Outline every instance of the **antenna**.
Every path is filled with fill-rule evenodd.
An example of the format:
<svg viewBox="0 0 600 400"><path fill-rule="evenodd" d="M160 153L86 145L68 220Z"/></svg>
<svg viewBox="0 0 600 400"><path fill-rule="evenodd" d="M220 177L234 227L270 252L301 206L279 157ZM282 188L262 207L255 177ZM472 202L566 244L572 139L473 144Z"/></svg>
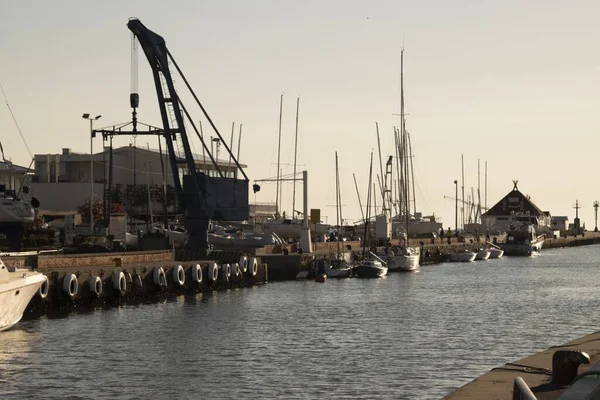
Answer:
<svg viewBox="0 0 600 400"><path fill-rule="evenodd" d="M595 227L594 232L598 232L598 208L600 207L600 203L598 201L594 201L593 206L595 210Z"/></svg>

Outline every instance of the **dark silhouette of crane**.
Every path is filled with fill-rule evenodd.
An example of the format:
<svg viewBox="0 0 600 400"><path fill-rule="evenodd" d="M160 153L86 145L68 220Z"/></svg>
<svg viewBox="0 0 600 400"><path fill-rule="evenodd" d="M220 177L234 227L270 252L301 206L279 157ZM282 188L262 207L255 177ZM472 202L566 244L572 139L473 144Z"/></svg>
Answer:
<svg viewBox="0 0 600 400"><path fill-rule="evenodd" d="M177 197L185 217L184 222L188 235L188 247L203 253L208 247L207 232L210 220L233 221L248 219L248 178L234 155L196 95L166 46L164 38L144 26L139 19L131 18L127 25L139 42L147 58L152 70L163 127L161 134L165 139ZM173 66L189 91L244 179L226 176L220 168L191 117L188 110L182 102L174 86L170 65ZM218 175L213 177L198 171L186 129L186 122L193 128Z"/></svg>

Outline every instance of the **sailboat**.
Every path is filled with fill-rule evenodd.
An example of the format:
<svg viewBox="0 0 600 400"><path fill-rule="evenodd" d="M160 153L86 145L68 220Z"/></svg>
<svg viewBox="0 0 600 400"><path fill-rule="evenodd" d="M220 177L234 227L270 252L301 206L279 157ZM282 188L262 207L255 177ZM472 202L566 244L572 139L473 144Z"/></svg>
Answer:
<svg viewBox="0 0 600 400"><path fill-rule="evenodd" d="M401 81L400 114L401 119L400 130L395 130L397 158L399 161L399 168L400 182L399 189L401 192L400 198L404 197L404 201L400 200L400 204L399 217L404 211L405 221L405 234L406 236L404 245L392 249L393 254L389 258L389 262L388 266L391 271L415 271L419 268L420 250L409 247L409 231L411 226L410 215L410 186L411 180L413 185L413 199L414 197L414 179L411 179L409 171L413 172L412 163L412 149L410 145L410 138L408 133L405 128L404 96L403 77L403 54L404 50L402 48L401 55ZM409 157L411 161L409 166ZM404 210L401 209L404 204Z"/></svg>
<svg viewBox="0 0 600 400"><path fill-rule="evenodd" d="M299 239L303 228L303 220L296 218L295 202L296 194L296 179L298 127L299 113L299 98L297 98L296 119L294 165L294 170L291 178L282 176L280 167L281 163L280 155L281 151L281 132L282 120L283 96L281 94L279 112L278 146L277 165L277 175L275 179L277 184L276 189L276 211L274 217L256 222L265 234L274 234L281 238L286 240L290 239L295 240ZM293 181L292 206L293 218L285 218L285 212L281 213L281 181ZM309 222L310 231L312 235L325 235L330 231L331 226L327 224ZM267 181L273 181L269 178Z"/></svg>
<svg viewBox="0 0 600 400"><path fill-rule="evenodd" d="M354 275L360 278L380 278L386 276L388 271L387 263L370 251L368 256L365 259L353 268L353 275ZM369 237L368 228L370 213L371 187L372 187L372 165L373 155L371 151L371 157L369 177L369 187L367 197L365 228L363 239L363 254L366 254L366 244Z"/></svg>
<svg viewBox="0 0 600 400"><path fill-rule="evenodd" d="M326 272L328 277L343 278L350 277L351 275L352 269L343 257L340 247L340 238L338 235L337 240L337 253L335 258L331 260L329 267ZM336 150L335 154L336 168L336 224L339 230L341 226L341 197L339 181L338 154Z"/></svg>

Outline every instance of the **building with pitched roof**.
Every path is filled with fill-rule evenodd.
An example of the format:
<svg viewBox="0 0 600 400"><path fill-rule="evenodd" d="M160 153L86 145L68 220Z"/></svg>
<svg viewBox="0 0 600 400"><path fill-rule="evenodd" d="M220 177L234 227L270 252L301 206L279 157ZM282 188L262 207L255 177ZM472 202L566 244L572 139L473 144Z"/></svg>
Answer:
<svg viewBox="0 0 600 400"><path fill-rule="evenodd" d="M518 181L513 181L513 189L495 205L482 215L482 224L487 229L493 230L506 231L514 220L525 221L529 222L536 226L537 232L550 229L551 225L551 217L550 212L542 210L532 202L530 197L519 191L517 187Z"/></svg>

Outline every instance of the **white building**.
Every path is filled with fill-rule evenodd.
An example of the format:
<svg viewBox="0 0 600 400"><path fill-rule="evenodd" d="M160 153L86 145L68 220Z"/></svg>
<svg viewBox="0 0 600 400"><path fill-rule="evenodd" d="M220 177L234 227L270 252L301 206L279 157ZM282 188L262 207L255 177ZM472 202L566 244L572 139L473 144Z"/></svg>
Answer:
<svg viewBox="0 0 600 400"><path fill-rule="evenodd" d="M105 148L103 152L95 153L92 157L88 154L75 153L65 147L61 154L41 154L35 155L35 173L32 178L31 193L40 200L42 210L61 211L74 211L89 198L92 190L91 177L91 162L93 158L93 191L95 199L102 199L104 190L108 189L109 171L109 149ZM161 155L158 150L148 149L130 146L126 146L113 149L113 187L120 184L123 188L129 185L135 185L142 188L151 185L162 186L165 178L167 186L173 187L174 183L168 155L163 150L161 163ZM217 172L208 155L194 154L195 161L197 170L217 177ZM216 160L218 167L225 177L237 177L238 170L233 160ZM152 207L159 212L162 206L156 204Z"/></svg>
<svg viewBox="0 0 600 400"><path fill-rule="evenodd" d="M14 193L19 193L22 189L23 185L27 182L29 177L28 173L32 171L25 167L19 166L9 161L0 161L0 184L3 185L5 190L11 190L16 192Z"/></svg>

